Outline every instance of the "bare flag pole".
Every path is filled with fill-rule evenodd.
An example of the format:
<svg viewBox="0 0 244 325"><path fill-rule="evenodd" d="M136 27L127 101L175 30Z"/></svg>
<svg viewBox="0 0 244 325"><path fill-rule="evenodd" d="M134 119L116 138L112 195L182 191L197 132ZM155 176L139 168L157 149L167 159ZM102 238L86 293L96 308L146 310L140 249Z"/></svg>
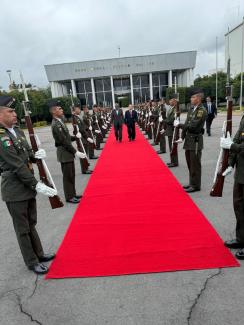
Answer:
<svg viewBox="0 0 244 325"><path fill-rule="evenodd" d="M242 29L242 33L241 50L241 75L240 92L240 110L242 110L242 105L243 89L243 64L244 56L243 58L244 46L244 18L243 16Z"/></svg>

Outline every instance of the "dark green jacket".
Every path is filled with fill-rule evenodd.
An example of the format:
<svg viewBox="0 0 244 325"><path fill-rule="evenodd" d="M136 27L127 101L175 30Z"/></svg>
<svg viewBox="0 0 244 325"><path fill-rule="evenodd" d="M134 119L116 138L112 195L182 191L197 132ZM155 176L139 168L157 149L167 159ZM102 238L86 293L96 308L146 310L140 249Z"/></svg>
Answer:
<svg viewBox="0 0 244 325"><path fill-rule="evenodd" d="M89 137L87 132L85 123L83 121L78 115L74 115L75 123L77 124L79 132L80 132L82 136L82 137L81 141L82 139L83 144L88 144L87 138Z"/></svg>
<svg viewBox="0 0 244 325"><path fill-rule="evenodd" d="M65 124L57 119L53 119L52 122L52 127L51 125L53 137L55 141L55 145L57 149L57 158L58 162L62 163L71 162L74 160L74 157L77 150L73 147L71 142L75 140L75 136L71 136L67 127Z"/></svg>
<svg viewBox="0 0 244 325"><path fill-rule="evenodd" d="M231 146L230 154L229 159L229 165L233 167L235 166L236 167L235 176L235 180L237 183L244 184L244 116L243 116L240 123L239 128L235 135L233 139L233 143Z"/></svg>
<svg viewBox="0 0 244 325"><path fill-rule="evenodd" d="M173 126L175 118L175 108L173 107L172 106L166 115L165 123L166 125L166 131L165 135L169 136L173 136L174 130L174 126Z"/></svg>
<svg viewBox="0 0 244 325"><path fill-rule="evenodd" d="M33 170L30 162L35 162L34 155L26 139L24 132L17 127L18 126L14 127L15 132L17 137L16 137L9 131L0 125L0 158L1 180L1 189L2 197L3 201L9 202L22 201L28 200L35 197L36 193L35 188L38 181L36 179L33 174Z"/></svg>
<svg viewBox="0 0 244 325"><path fill-rule="evenodd" d="M183 128L181 136L183 140L185 140L183 148L186 150L202 150L203 148L203 140L204 126L207 115L207 114L206 110L202 104L200 104L193 112L193 108L190 108L188 112L186 120L182 127Z"/></svg>

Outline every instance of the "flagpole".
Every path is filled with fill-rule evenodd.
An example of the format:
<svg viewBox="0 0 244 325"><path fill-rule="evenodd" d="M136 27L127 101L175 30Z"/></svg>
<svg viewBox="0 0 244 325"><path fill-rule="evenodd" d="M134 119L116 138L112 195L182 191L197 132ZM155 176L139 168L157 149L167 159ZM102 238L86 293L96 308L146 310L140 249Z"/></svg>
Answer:
<svg viewBox="0 0 244 325"><path fill-rule="evenodd" d="M242 104L243 90L242 92L243 88L243 58L244 60L243 56L244 48L243 50L244 44L244 18L243 16L242 29L242 34L241 51L241 76L240 93L240 110L242 110Z"/></svg>
<svg viewBox="0 0 244 325"><path fill-rule="evenodd" d="M218 106L218 37L216 37L216 109Z"/></svg>

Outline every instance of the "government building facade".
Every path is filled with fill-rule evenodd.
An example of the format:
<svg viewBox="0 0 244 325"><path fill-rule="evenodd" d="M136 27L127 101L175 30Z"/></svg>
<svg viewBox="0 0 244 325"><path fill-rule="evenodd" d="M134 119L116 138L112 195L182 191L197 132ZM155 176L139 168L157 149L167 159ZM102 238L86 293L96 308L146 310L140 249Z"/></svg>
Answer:
<svg viewBox="0 0 244 325"><path fill-rule="evenodd" d="M94 103L103 106L113 106L122 99L126 99L128 103L137 104L146 100L159 99L165 95L167 87L174 87L175 83L178 87L189 86L193 85L193 73L196 62L196 51L189 51L185 52L170 53L153 55L128 57L98 60L79 62L45 65L46 74L51 87L52 97L58 97L67 96L72 88L74 96L79 98L82 105L87 105L91 107Z"/></svg>

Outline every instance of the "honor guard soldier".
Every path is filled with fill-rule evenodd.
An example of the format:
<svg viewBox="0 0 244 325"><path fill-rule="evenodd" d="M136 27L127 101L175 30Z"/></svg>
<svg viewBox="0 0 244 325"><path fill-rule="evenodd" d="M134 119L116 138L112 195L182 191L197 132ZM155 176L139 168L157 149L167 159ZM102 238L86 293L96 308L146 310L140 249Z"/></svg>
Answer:
<svg viewBox="0 0 244 325"><path fill-rule="evenodd" d="M234 210L236 218L236 238L225 242L225 246L232 248L237 248L241 249L237 251L236 256L239 259L244 259L244 116L243 116L240 123L239 128L232 141L229 134L226 139L225 137L221 138L220 146L224 149L230 149L230 154L228 164L229 166L222 175L225 176L231 173L234 167L236 168L234 177L233 200Z"/></svg>
<svg viewBox="0 0 244 325"><path fill-rule="evenodd" d="M11 215L19 246L26 266L37 274L44 274L48 272L48 267L41 263L52 260L55 256L54 254L50 255L44 254L40 239L36 229L37 220L36 201L36 196L37 192L52 197L56 195L57 191L36 180L32 166L36 159L44 159L46 156L45 150L40 149L34 154L29 145L26 139L24 132L16 126L17 120L17 116L14 109L15 99L9 96L0 96L0 158L1 180L1 186L2 198L6 203L8 210Z"/></svg>
<svg viewBox="0 0 244 325"><path fill-rule="evenodd" d="M166 121L166 111L167 113L166 106L166 102L164 98L162 98L160 104L160 114L158 124L159 122L159 131L160 135L159 138L160 150L156 152L159 154L167 153L166 152L166 139L165 134L166 124L165 119Z"/></svg>
<svg viewBox="0 0 244 325"><path fill-rule="evenodd" d="M174 126L177 127L177 126L182 128L182 135L180 139L175 142L180 143L185 140L183 148L185 149L185 155L188 168L189 172L189 184L182 187L189 193L201 190L201 160L203 145L204 124L205 122L207 113L205 108L202 103L203 96L203 91L200 89L195 89L192 91L191 102L192 107L189 109L185 123L181 124L176 120Z"/></svg>
<svg viewBox="0 0 244 325"><path fill-rule="evenodd" d="M80 159L85 158L85 154L78 151L72 146L72 141L75 141L76 137L81 137L80 132L76 136L71 136L68 129L63 120L64 115L63 110L58 100L53 99L48 102L49 109L51 114L53 118L52 123L52 134L55 141L55 145L57 149L57 160L61 163L61 167L63 175L63 186L65 198L67 202L72 203L79 203L82 196L76 194L75 183L75 169L74 158L76 157Z"/></svg>
<svg viewBox="0 0 244 325"><path fill-rule="evenodd" d="M166 115L166 121L165 119L166 129L166 136L168 136L169 151L171 154L172 147L172 143L174 131L174 125L176 110L177 100L175 96L176 95L172 95L170 100L169 101L170 108L169 109ZM171 160L168 164L167 162L168 167L172 168L173 167L177 167L178 165L178 155L174 155L174 156L170 154L170 158Z"/></svg>
<svg viewBox="0 0 244 325"><path fill-rule="evenodd" d="M86 106L84 107L83 108L83 119L82 119L84 124L86 128L86 131L89 137L93 139L93 143L90 143L89 141L88 147L89 159L96 159L99 157L94 155L94 150L96 146L95 143L95 137L93 132L92 121L91 122L92 118L90 114L89 115L89 110L87 106Z"/></svg>
<svg viewBox="0 0 244 325"><path fill-rule="evenodd" d="M76 103L73 109L73 112L75 123L76 124L81 135L81 139L84 149L83 148L83 152L88 158L89 147L89 143L91 144L95 144L94 143L93 139L89 137L87 131L86 132L86 127L82 119L80 118L81 110L80 105L79 107ZM85 167L81 160L80 159L81 165L82 174L91 174L92 172L92 171Z"/></svg>

